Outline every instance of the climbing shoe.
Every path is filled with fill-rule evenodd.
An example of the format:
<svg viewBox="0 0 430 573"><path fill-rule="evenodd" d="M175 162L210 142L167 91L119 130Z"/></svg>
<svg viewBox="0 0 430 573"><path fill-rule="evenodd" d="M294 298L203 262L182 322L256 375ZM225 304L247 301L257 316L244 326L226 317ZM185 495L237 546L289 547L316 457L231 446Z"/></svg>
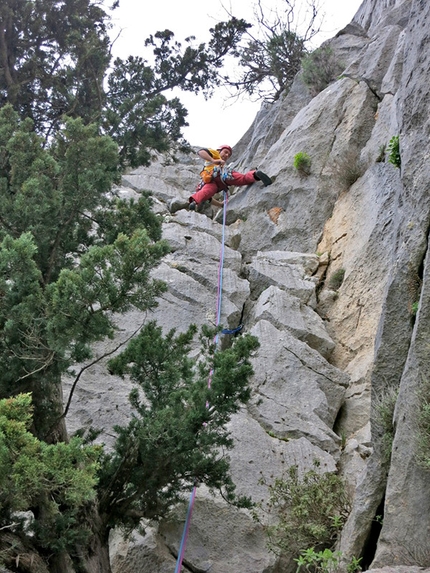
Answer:
<svg viewBox="0 0 430 573"><path fill-rule="evenodd" d="M182 209L186 209L188 206L188 201L179 198L175 198L170 201L170 202L168 206L168 209L171 214L173 214Z"/></svg>
<svg viewBox="0 0 430 573"><path fill-rule="evenodd" d="M192 201L189 202L188 209L190 210L195 211L197 206L196 202L192 200Z"/></svg>
<svg viewBox="0 0 430 573"><path fill-rule="evenodd" d="M260 170L256 170L258 171L255 171L254 176L255 179L263 182L264 186L268 186L272 184L272 179L266 174Z"/></svg>

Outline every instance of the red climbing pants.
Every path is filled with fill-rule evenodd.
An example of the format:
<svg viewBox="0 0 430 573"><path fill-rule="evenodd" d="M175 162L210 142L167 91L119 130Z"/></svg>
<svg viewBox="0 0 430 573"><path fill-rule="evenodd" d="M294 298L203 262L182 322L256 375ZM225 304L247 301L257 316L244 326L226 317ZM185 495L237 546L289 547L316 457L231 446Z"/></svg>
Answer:
<svg viewBox="0 0 430 573"><path fill-rule="evenodd" d="M246 186L254 183L257 181L254 177L255 169L244 174L234 171L232 172L230 177L223 181L219 175L209 183L204 184L197 192L190 196L190 203L192 200L199 204L212 198L217 192L227 190L229 186Z"/></svg>

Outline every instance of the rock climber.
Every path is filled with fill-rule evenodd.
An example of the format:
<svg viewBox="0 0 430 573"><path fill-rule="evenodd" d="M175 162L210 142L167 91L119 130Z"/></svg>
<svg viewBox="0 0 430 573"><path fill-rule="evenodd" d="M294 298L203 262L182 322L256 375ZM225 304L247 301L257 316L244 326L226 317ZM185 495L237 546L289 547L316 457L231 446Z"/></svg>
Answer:
<svg viewBox="0 0 430 573"><path fill-rule="evenodd" d="M194 194L190 196L188 202L184 202L183 200L175 199L170 203L170 212L175 212L180 209L187 208L194 210L200 205L206 201L211 199L211 204L221 208L223 201L218 201L213 198L215 194L221 191L227 191L229 186L247 186L261 180L265 187L272 184L272 179L260 170L251 170L244 174L238 172L227 168L226 163L232 155L232 148L228 145L222 145L215 150L210 148L199 149L198 154L205 162L204 166L200 174L201 180Z"/></svg>

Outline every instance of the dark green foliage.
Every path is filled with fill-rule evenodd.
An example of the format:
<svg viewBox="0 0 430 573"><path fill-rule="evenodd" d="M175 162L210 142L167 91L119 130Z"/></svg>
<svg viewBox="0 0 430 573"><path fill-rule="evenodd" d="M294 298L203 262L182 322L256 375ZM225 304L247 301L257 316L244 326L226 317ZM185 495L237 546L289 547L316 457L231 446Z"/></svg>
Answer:
<svg viewBox="0 0 430 573"><path fill-rule="evenodd" d="M122 375L128 374L137 385L129 397L135 413L128 427L116 428L118 436L114 453L105 457L99 487L102 512L109 514L112 524L121 523L128 528L136 526L140 517L158 518L179 501L184 490L191 489L195 483L204 483L211 489L222 490L229 501L241 504L248 502L235 497L233 484L230 477L228 459L225 454L232 446L232 440L226 426L232 414L238 411L240 404L247 402L250 396L248 380L252 373L249 355L258 345L256 339L248 335L237 338L231 348L216 353L213 342L214 332L208 330L202 338L202 352L197 363L187 357L196 329L192 327L185 333L177 335L172 331L163 337L160 327L150 322L119 356L109 362L111 372ZM210 389L208 382L211 376Z"/></svg>
<svg viewBox="0 0 430 573"><path fill-rule="evenodd" d="M0 106L9 101L21 116L33 119L38 132L48 136L60 128L62 116L80 117L87 123L99 119L104 102L103 81L110 60L108 30L108 17L100 5L89 0L82 0L50 2L46 0L28 2L24 0L2 0L0 7L0 22L3 31L0 49Z"/></svg>
<svg viewBox="0 0 430 573"><path fill-rule="evenodd" d="M23 526L20 515L16 513L30 511L43 505L44 511L36 512L27 527L33 538L33 542L48 550L72 549L77 542L81 543L87 539L90 533L89 529L79 522L79 514L84 505L94 500L100 447L92 446L84 446L79 438L72 438L69 443L61 443L50 445L40 441L29 432L32 420L31 398L29 394L22 394L13 399L0 400L0 528L10 529L12 523L19 530Z"/></svg>
<svg viewBox="0 0 430 573"><path fill-rule="evenodd" d="M85 571L87 548L97 542L106 553L109 528L118 525L133 529L142 517L155 518L164 515L196 481L221 491L227 500L238 505L249 505L249 500L236 497L226 454L233 442L225 426L239 407L249 399L250 353L258 346L255 337L238 337L230 349L215 352L213 331L202 334L202 350L197 363L187 358L196 331L193 327L183 334L162 336L161 329L151 322L110 365L113 372L130 376L137 385L130 398L135 413L128 426L116 428L118 439L113 453L99 455L99 448L87 448L78 437L69 441L62 421L67 412L62 410L61 377L67 373L78 382L80 374L72 371L76 363L89 362L94 342L115 335L116 315L133 307L142 310L153 308L166 287L150 275L170 248L161 238L161 220L151 212L151 201L147 194L128 204L112 196L110 189L118 174L117 146L107 137L98 136L96 127L71 118L46 147L31 128L31 120L21 121L10 105L0 109L0 196L3 206L0 227L0 398L31 391L33 402L32 436L29 432L30 415L24 413L19 420L22 451L4 441L0 419L0 501L7 527L14 511L30 509L36 517L31 525L33 547L56 558L65 553L75 561L76 571ZM19 457L19 466L11 459L12 452ZM16 470L19 482L9 481ZM211 389L207 382L212 369ZM95 463L99 469L96 486ZM3 543L0 525L0 552Z"/></svg>
<svg viewBox="0 0 430 573"><path fill-rule="evenodd" d="M249 24L234 18L213 28L210 42L193 47L191 37L183 50L168 30L151 36L146 43L154 58L152 66L138 57L115 63L109 83L103 82L110 57L107 36L107 17L99 5L88 1L30 2L5 0L0 7L2 30L0 80L0 271L0 398L18 397L0 405L0 555L7 545L8 567L18 567L20 549L4 537L17 535L51 571L108 571L107 541L110 528L119 524L132 529L142 517L155 518L165 514L196 481L222 491L227 501L249 506L249 500L236 497L226 453L233 443L225 426L234 412L249 399L250 354L258 345L252 336L239 337L230 349L214 353L213 331L204 335L201 357L197 364L187 358L195 329L176 337L173 332L163 337L159 328L151 323L111 365L116 372L130 374L137 387L130 398L136 414L126 428L116 428L118 440L113 452L108 455L76 438L69 440L64 420L82 371L91 363L94 342L115 336L118 315L133 307L144 312L154 307L167 286L152 277L152 272L170 248L161 238L161 220L151 210L151 198L145 193L136 201L124 202L113 195L112 186L120 180L120 166L150 162L152 149L169 153L179 141L187 112L177 99L164 96L175 88L209 94L218 81L224 56L235 47ZM67 375L75 378L65 409L60 380ZM28 511L35 517L27 530L16 520L15 511ZM210 392L207 383L210 369L214 369ZM29 409L28 394L32 393L33 418ZM5 414L5 408L18 409L18 414Z"/></svg>
<svg viewBox="0 0 430 573"><path fill-rule="evenodd" d="M150 239L158 242L161 238L161 231L160 218L153 213L152 209L153 201L148 192L142 192L140 197L136 200L132 198L130 200L112 199L105 207L100 209L95 212L93 217L99 229L99 234L104 242L111 243L117 238L118 230L127 235L132 234L136 228L143 227L145 228Z"/></svg>
<svg viewBox="0 0 430 573"><path fill-rule="evenodd" d="M44 148L42 140L34 133L31 120L20 121L9 105L0 110L0 150L4 166L0 180L0 191L2 206L2 219L0 227L0 239L7 234L16 238L25 232L31 232L37 246L37 264L42 273L42 281L47 284L58 276L59 269L63 267L66 255L85 250L85 245L80 246L82 241L88 240L88 232L93 223L84 213L85 209L92 210L100 205L106 204L105 195L119 178L117 148L110 138L98 136L96 127L92 125L84 126L81 120L69 120L64 130L59 132L51 147Z"/></svg>
<svg viewBox="0 0 430 573"><path fill-rule="evenodd" d="M169 152L184 144L180 131L186 124L187 112L177 97L170 97L171 89L178 88L185 91L202 92L209 95L214 86L219 85L219 71L227 54L235 49L243 33L250 26L243 20L234 18L218 24L210 30L211 38L207 44L194 45L194 37L187 38L185 46L174 40L174 35L169 29L152 35L145 42L151 64L144 58L131 56L125 60L117 59L108 73L111 57L108 33L110 17L98 2L92 0L60 1L54 3L43 0L36 2L4 0L0 7L0 22L4 31L0 45L0 105L11 104L21 118L32 118L36 131L48 141L62 127L65 117L81 118L84 124L94 123L118 143L121 165L144 165L150 163L152 151Z"/></svg>
<svg viewBox="0 0 430 573"><path fill-rule="evenodd" d="M150 202L147 196L129 206L108 197L108 191L118 176L118 158L116 145L107 137L99 137L93 125L84 126L81 120L70 120L48 148L44 147L40 138L32 131L30 119L22 122L9 105L0 109L0 196L2 204L2 215L0 221L0 356L3 366L0 376L0 397L32 389L36 414L35 421L40 438L59 414L51 401L52 390L70 364L89 357L91 344L113 334L115 326L113 313L124 312L132 305L142 309L152 308L164 286L150 278L150 272L168 250L167 245L160 240L160 221L150 212Z"/></svg>
<svg viewBox="0 0 430 573"><path fill-rule="evenodd" d="M277 523L267 527L269 548L276 553L287 552L298 556L303 551L311 547L318 551L327 548L333 548L338 535L350 511L350 503L346 490L346 486L340 477L332 473L320 473L316 462L316 468L307 472L301 477L296 466L291 466L287 475L274 480L273 484L269 485L270 497L267 508L270 514L277 517Z"/></svg>
<svg viewBox="0 0 430 573"><path fill-rule="evenodd" d="M329 84L338 79L343 69L343 65L339 61L333 50L329 44L325 44L304 57L302 61L303 75L303 81L308 85L311 95L315 96L326 88Z"/></svg>
<svg viewBox="0 0 430 573"><path fill-rule="evenodd" d="M215 86L219 85L219 71L227 54L235 49L243 33L250 26L243 20L233 18L229 21L220 23L210 30L212 37L208 44L194 44L195 37L187 38L185 47L175 40L173 32L166 30L158 32L146 39L145 46L152 49L152 61L151 66L144 58L131 56L126 60L117 59L109 76L103 127L115 140L119 145L121 164L145 165L150 162L152 150L167 153L175 142L185 143L181 140L181 128L187 125L186 120L187 112L177 97L169 99L164 95L175 88L196 93L200 91L209 96Z"/></svg>
<svg viewBox="0 0 430 573"><path fill-rule="evenodd" d="M158 90L154 85L157 79L151 66L143 58L130 56L126 61L118 59L114 62L112 73L108 76L108 89L106 107L103 118L103 128L108 133L118 142L122 164L134 166L150 164L152 150L165 153L170 150L171 144L181 139L181 129L187 124L186 120L187 112L177 97L168 100L161 85Z"/></svg>

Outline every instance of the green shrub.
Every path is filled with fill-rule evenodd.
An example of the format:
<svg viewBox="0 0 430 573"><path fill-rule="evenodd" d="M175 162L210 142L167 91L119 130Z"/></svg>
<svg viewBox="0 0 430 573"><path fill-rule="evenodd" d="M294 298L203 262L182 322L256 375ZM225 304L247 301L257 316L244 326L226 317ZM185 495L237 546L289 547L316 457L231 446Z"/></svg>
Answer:
<svg viewBox="0 0 430 573"><path fill-rule="evenodd" d="M333 573L339 570L339 567L341 563L342 553L339 551L334 552L329 549L317 552L313 548L309 548L301 553L300 557L294 560L297 562L297 572L303 569L308 573ZM353 556L347 567L347 573L354 573L361 570L360 562L361 558L357 559Z"/></svg>
<svg viewBox="0 0 430 573"><path fill-rule="evenodd" d="M297 573L302 570L304 570L309 573L334 573L338 568L340 564L341 552L337 551L333 553L329 548L319 552L316 552L313 547L301 552L300 558L294 560L297 562Z"/></svg>
<svg viewBox="0 0 430 573"><path fill-rule="evenodd" d="M342 284L344 279L345 273L345 269L341 268L337 270L331 275L331 276L329 280L329 287L333 290L338 290Z"/></svg>
<svg viewBox="0 0 430 573"><path fill-rule="evenodd" d="M293 160L293 164L296 170L302 175L308 176L311 172L311 158L306 152L300 152L295 155Z"/></svg>
<svg viewBox="0 0 430 573"><path fill-rule="evenodd" d="M388 161L396 167L399 168L401 167L400 144L399 134L391 138L388 145L387 149L388 153Z"/></svg>
<svg viewBox="0 0 430 573"><path fill-rule="evenodd" d="M380 395L373 398L372 404L373 412L372 419L374 431L380 437L381 451L383 461L388 462L391 456L392 446L394 435L393 419L395 407L398 395L398 388L388 387Z"/></svg>
<svg viewBox="0 0 430 573"><path fill-rule="evenodd" d="M327 44L317 49L303 58L302 62L303 76L303 80L308 87L311 93L314 97L320 92L324 90L329 84L336 80L341 73L344 67L337 59L337 57L329 44Z"/></svg>
<svg viewBox="0 0 430 573"><path fill-rule="evenodd" d="M350 503L345 484L340 477L332 473L319 473L318 468L319 463L315 462L315 469L310 470L300 477L296 466L290 467L287 475L276 479L269 487L270 495L266 510L277 518L277 523L266 527L269 549L278 554L286 551L291 554L296 555L310 547L320 550L333 547L337 537L350 511Z"/></svg>

